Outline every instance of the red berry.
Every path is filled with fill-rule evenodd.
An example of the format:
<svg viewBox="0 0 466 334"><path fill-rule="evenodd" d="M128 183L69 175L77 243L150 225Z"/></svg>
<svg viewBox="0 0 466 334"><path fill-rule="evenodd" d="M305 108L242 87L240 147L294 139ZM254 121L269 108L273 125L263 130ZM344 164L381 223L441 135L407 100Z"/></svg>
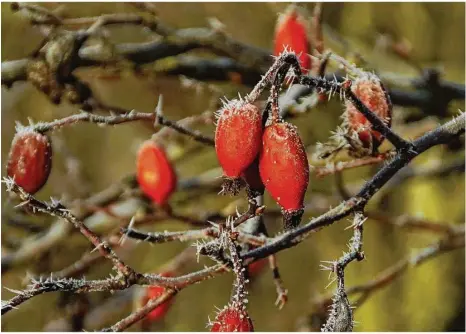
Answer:
<svg viewBox="0 0 466 334"><path fill-rule="evenodd" d="M243 174L243 177L247 184L252 196L256 196L261 195L264 193L265 187L260 177L259 168L259 161L258 156L248 167Z"/></svg>
<svg viewBox="0 0 466 334"><path fill-rule="evenodd" d="M16 183L29 193L33 194L39 190L46 182L50 174L52 162L52 149L50 139L45 135L28 128L21 128L17 133L13 139L7 164L7 175L15 180Z"/></svg>
<svg viewBox="0 0 466 334"><path fill-rule="evenodd" d="M211 328L211 332L253 332L254 330L252 322L247 313L244 309L233 307L235 306L230 306L223 309L217 316Z"/></svg>
<svg viewBox="0 0 466 334"><path fill-rule="evenodd" d="M150 312L146 317L147 320L151 322L157 321L164 317L168 311L173 301L173 298L170 298ZM165 292L165 288L161 286L150 286L146 288L146 293L143 297L142 304L145 305L149 300L158 298ZM166 272L161 274L161 276L168 277L174 276L170 272Z"/></svg>
<svg viewBox="0 0 466 334"><path fill-rule="evenodd" d="M258 108L252 104L242 101L235 100L230 102L220 110L215 135L215 146L218 160L224 172L225 180L223 188L226 193L231 193L236 194L239 190L241 183L240 177L242 174L254 160L259 153L261 145L262 129L261 114Z"/></svg>
<svg viewBox="0 0 466 334"><path fill-rule="evenodd" d="M307 31L307 23L303 16L298 11L295 5L290 5L283 14L281 14L277 22L275 33L274 50L274 55L277 56L281 54L286 48L290 49L299 55L300 63L302 68L308 70L311 66L311 60L308 54L310 53L309 43Z"/></svg>
<svg viewBox="0 0 466 334"><path fill-rule="evenodd" d="M177 176L163 148L151 140L147 140L140 148L137 157L137 180L142 191L155 202L160 205L164 205L175 189L177 182Z"/></svg>
<svg viewBox="0 0 466 334"><path fill-rule="evenodd" d="M351 89L356 96L374 113L387 123L389 127L391 124L391 105L389 97L381 83L375 76L366 76L353 82ZM357 108L349 101L345 101L346 111L346 118L349 129L356 132L364 147L369 148L369 147L376 148L381 144L384 139L383 135L377 131L372 130L372 125L363 114L359 112Z"/></svg>
<svg viewBox="0 0 466 334"><path fill-rule="evenodd" d="M265 128L263 136L263 147L260 154L259 167L260 175L264 183L267 190L282 208L284 215L284 224L286 229L296 226L299 222L303 212L303 203L305 194L309 180L309 166L305 149L295 126L285 122L278 122L272 124Z"/></svg>
<svg viewBox="0 0 466 334"><path fill-rule="evenodd" d="M250 277L254 277L258 275L259 275L266 265L268 260L265 258L263 259L261 259L254 262L248 266L248 272Z"/></svg>

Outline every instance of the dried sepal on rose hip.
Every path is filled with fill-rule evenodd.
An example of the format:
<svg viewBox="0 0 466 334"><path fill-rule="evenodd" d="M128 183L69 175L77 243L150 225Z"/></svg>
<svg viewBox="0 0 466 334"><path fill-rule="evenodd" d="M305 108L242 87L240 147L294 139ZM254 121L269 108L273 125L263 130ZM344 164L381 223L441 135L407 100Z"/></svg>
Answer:
<svg viewBox="0 0 466 334"><path fill-rule="evenodd" d="M308 35L309 28L309 24L300 10L295 4L291 4L286 9L284 13L281 13L277 21L274 38L274 55L279 56L283 51L288 50L294 51L299 57L301 68L308 71L311 67L311 59L309 55L310 51L310 43Z"/></svg>
<svg viewBox="0 0 466 334"><path fill-rule="evenodd" d="M152 140L146 140L141 146L137 154L137 171L136 175L138 183L143 193L159 205L164 205L176 188L177 182L177 175L163 147Z"/></svg>
<svg viewBox="0 0 466 334"><path fill-rule="evenodd" d="M376 153L378 148L384 140L383 134L373 129L370 122L356 107L352 102L347 100L345 103L345 110L343 115L344 121L344 125L348 131L346 138L350 145L354 154L358 155L366 153L372 154ZM389 96L382 83L377 76L368 73L351 82L351 90L362 103L381 119L384 121L387 126L391 127L392 105Z"/></svg>
<svg viewBox="0 0 466 334"><path fill-rule="evenodd" d="M225 104L223 108L218 113L218 117L215 135L215 147L218 160L223 170L224 181L222 187L223 193L236 195L244 184L241 177L257 156L260 150L261 143L262 129L261 114L259 109L254 105L243 100L234 100Z"/></svg>
<svg viewBox="0 0 466 334"><path fill-rule="evenodd" d="M7 175L15 180L15 182L27 192L33 194L40 190L46 182L50 174L52 162L52 149L50 140L47 136L36 131L29 127L18 126L16 134L13 139L10 150L7 165Z"/></svg>
<svg viewBox="0 0 466 334"><path fill-rule="evenodd" d="M303 212L303 204L305 193L307 189L309 181L309 166L305 149L300 137L295 126L281 120L277 120L265 128L262 141L263 145L260 155L259 166L260 175L266 189L282 208L283 216L284 228L288 229L296 227L300 222Z"/></svg>

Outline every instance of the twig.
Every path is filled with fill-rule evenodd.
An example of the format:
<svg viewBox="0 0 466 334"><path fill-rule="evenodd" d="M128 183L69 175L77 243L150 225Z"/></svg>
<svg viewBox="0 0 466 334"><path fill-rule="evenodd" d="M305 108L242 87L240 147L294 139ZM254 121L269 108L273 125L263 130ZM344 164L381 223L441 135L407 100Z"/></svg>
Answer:
<svg viewBox="0 0 466 334"><path fill-rule="evenodd" d="M67 236L75 230L71 224L65 224L59 219L50 226L46 233L39 236L35 239L29 239L18 249L14 252L2 257L2 272L5 272L12 267L18 265L27 261L34 257L39 256L63 240ZM89 217L94 212L87 207L96 206L105 206L119 199L126 188L134 186L134 177L130 176L123 178L123 180L112 185L100 192L83 201L78 201L74 206L73 212L75 217L81 221Z"/></svg>
<svg viewBox="0 0 466 334"><path fill-rule="evenodd" d="M160 95L158 103L155 111L156 119L157 123L161 125L169 127L182 134L189 136L195 140L199 142L210 146L214 146L215 144L214 140L201 134L199 131L193 131L186 128L182 126L176 122L173 122L167 119L163 116L162 107L162 95Z"/></svg>
<svg viewBox="0 0 466 334"><path fill-rule="evenodd" d="M462 228L464 229L464 225L453 224L447 223L440 223L429 221L424 218L414 216L402 215L395 217L390 216L382 212L374 211L366 211L366 216L371 219L386 224L390 224L398 227L405 228L409 230L422 230L435 233L440 233L453 234Z"/></svg>
<svg viewBox="0 0 466 334"><path fill-rule="evenodd" d="M172 298L178 291L174 289L167 288L163 294L159 298L149 300L145 305L129 315L129 316L119 321L111 327L107 328L101 329L101 332L120 332L128 328L132 325L141 320L157 307Z"/></svg>
<svg viewBox="0 0 466 334"><path fill-rule="evenodd" d="M354 233L349 245L349 253L346 253L336 261L330 262L330 266L321 265L325 270L329 270L336 275L337 284L337 288L332 298L332 304L329 316L322 328L322 332L343 332L352 331L354 323L352 309L349 301L347 297L347 293L345 289L345 269L349 263L356 260L360 261L364 259L364 255L362 251L363 239L363 224L366 219L361 212L356 212L354 218L353 224L350 226L354 228Z"/></svg>
<svg viewBox="0 0 466 334"><path fill-rule="evenodd" d="M460 226L463 228L454 234L439 240L429 245L412 255L408 256L382 271L372 279L362 284L352 286L346 289L347 295L361 295L353 305L358 308L374 293L393 282L397 278L401 276L407 269L416 267L429 260L441 255L464 247L465 245L464 232L464 224ZM331 296L317 298L313 304L319 309L331 302L333 296Z"/></svg>
<svg viewBox="0 0 466 334"><path fill-rule="evenodd" d="M214 227L199 230L195 230L167 232L143 232L132 229L122 229L122 233L129 238L146 242L155 243L162 243L174 241L178 241L182 242L202 239L211 238L216 238L220 235L218 229ZM262 245L266 242L266 239L240 232L239 233L239 240L246 243L257 246Z"/></svg>
<svg viewBox="0 0 466 334"><path fill-rule="evenodd" d="M385 154L380 154L374 157L367 157L358 159L350 160L352 161L334 162L329 163L324 167L314 167L313 170L317 177L324 177L333 174L338 174L344 170L356 168L369 165L377 164L382 162L389 158L394 152L388 152Z"/></svg>
<svg viewBox="0 0 466 334"><path fill-rule="evenodd" d="M126 278L136 274L134 270L121 261L109 246L107 242L104 242L81 221L76 218L73 214L60 203L52 199L52 203L48 203L38 200L15 183L14 179L8 178L4 178L3 182L6 184L8 192L13 192L17 194L23 202L19 205L21 206L26 205L31 208L33 212L37 211L46 213L52 216L60 217L75 226L99 251L105 257L112 261L119 273Z"/></svg>

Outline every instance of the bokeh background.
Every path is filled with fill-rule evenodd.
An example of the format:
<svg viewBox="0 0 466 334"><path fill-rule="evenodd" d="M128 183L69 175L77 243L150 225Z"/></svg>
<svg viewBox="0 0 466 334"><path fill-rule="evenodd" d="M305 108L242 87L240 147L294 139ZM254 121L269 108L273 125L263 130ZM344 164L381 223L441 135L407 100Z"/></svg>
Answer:
<svg viewBox="0 0 466 334"><path fill-rule="evenodd" d="M323 22L345 38L378 69L413 77L419 75L414 65L375 48L377 35L388 32L395 40L407 39L412 45L413 64L443 68L443 79L464 84L465 40L465 6L461 3L325 3L323 9ZM376 292L355 314L356 331L428 331L464 330L465 257L463 248L436 258L416 268L410 269L390 285ZM42 200L50 197L81 198L105 188L135 170L135 158L138 146L152 135L151 127L140 123L102 128L92 124L79 124L51 134L54 147L53 168L48 183L37 195ZM295 331L312 312L311 301L318 293L330 293L333 287L326 289L328 273L319 270L319 261L338 258L345 248L351 233L344 228L350 223L343 221L314 235L297 247L280 253L278 259L282 275L289 292L289 303L279 312L274 305L275 291L270 272L266 270L250 284L249 310L258 331ZM119 80L97 79L86 73L81 74L102 100L113 105L149 112L155 107L159 94L163 94L165 115L173 120L203 112L211 107L212 92L205 88L198 90L180 85L180 78L160 76L145 78L125 70ZM206 26L208 17L215 17L223 23L227 32L237 40L271 50L277 14L287 7L286 3L160 3L156 5L161 20L178 28ZM374 198L368 207L395 216L406 214L446 223L464 223L464 173L434 178L413 178L387 193ZM370 220L366 223L364 248L367 260L351 264L347 270L347 285L362 283L415 250L424 247L438 238L435 233L414 232ZM154 325L154 330L173 331L205 331L208 316L213 317L216 307L228 303L231 290L232 275L222 276L185 289L177 297L164 322ZM1 147L2 177L16 120L26 124L29 116L35 121L48 121L74 113L77 108L66 104L55 106L31 85L23 82L8 89L2 86ZM65 320L70 311L67 303L76 303L76 298L59 293L48 293L35 298L2 317L2 331L70 330ZM20 289L26 272L45 275L71 264L91 248L80 234L74 234L41 256L2 273L2 287ZM9 3L1 3L2 61L27 57L40 43L41 35L24 17L11 11ZM179 138L166 144L182 180L218 166L213 150ZM291 120L299 126L300 134L308 145L325 140L339 121L341 102L333 101ZM153 246L140 243L121 253L124 259L137 270L145 272L153 271L187 246L178 242ZM195 216L201 212L221 210L234 200L209 193L179 192L170 200L171 205L181 212ZM62 13L68 17L92 16L107 13L135 12L134 7L123 3L43 3L48 9L64 5ZM2 256L12 251L31 234L5 223L13 213L2 186ZM133 305L132 301L108 305L108 315L85 320L85 330L98 329L112 324L129 313ZM332 205L338 204L333 176L322 179L312 177L306 199L307 203L327 195ZM462 150L453 152L437 147L427 152L413 163L418 166L464 157ZM114 41L133 42L148 40L150 34L137 27L111 27ZM377 168L368 167L344 173L344 181L355 191ZM86 273L86 278L103 278L110 272L110 265L104 261ZM145 226L145 230L184 229L185 225L174 220ZM228 98L248 91L246 87L230 84L216 84ZM109 293L86 294L86 302L91 308L112 297ZM43 216L32 221L39 229L48 227L53 220ZM104 219L109 225L115 222L109 216L99 215L89 220L90 225ZM325 33L326 46L339 51L339 45ZM279 227L279 218L269 218L268 222L276 231ZM463 102L450 104L451 114L463 107ZM13 294L2 288L2 300L11 298ZM317 215L318 211L305 213L304 221ZM277 207L266 194L266 204L273 209ZM206 126L201 130L212 136L213 127ZM235 203L245 210L246 202L241 200ZM394 113L403 113L408 109L396 108ZM313 3L303 3L311 12ZM186 270L193 270L200 265L192 265ZM186 146L195 151L186 153ZM139 330L136 324L130 330Z"/></svg>

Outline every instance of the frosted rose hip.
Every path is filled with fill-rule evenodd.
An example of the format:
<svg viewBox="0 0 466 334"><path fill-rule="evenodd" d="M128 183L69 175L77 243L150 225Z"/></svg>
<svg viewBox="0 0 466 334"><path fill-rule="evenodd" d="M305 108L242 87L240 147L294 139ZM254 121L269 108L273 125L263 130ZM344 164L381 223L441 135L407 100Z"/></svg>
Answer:
<svg viewBox="0 0 466 334"><path fill-rule="evenodd" d="M303 212L303 203L305 194L309 180L309 167L307 157L304 146L295 127L289 123L283 122L277 122L265 128L263 136L263 147L260 154L259 167L261 178L264 183L266 189L282 208L284 215L284 221L285 229L295 227L299 222Z"/></svg>
<svg viewBox="0 0 466 334"><path fill-rule="evenodd" d="M218 313L216 318L212 325L211 332L253 332L254 330L252 322L247 312L239 307L229 306Z"/></svg>
<svg viewBox="0 0 466 334"><path fill-rule="evenodd" d="M358 79L352 83L351 89L356 96L374 113L387 123L389 127L391 124L391 110L392 108L389 97L378 78L374 76L368 75ZM383 135L379 132L372 129L372 125L363 114L362 115L350 100L345 102L346 111L345 115L347 125L349 129L356 132L364 147L377 149L384 139Z"/></svg>
<svg viewBox="0 0 466 334"><path fill-rule="evenodd" d="M223 187L225 192L236 194L241 186L241 175L256 158L260 150L261 145L262 127L261 114L258 108L252 104L243 101L235 100L225 105L219 112L215 136L215 146L218 160L223 170L225 179Z"/></svg>
<svg viewBox="0 0 466 334"><path fill-rule="evenodd" d="M51 171L52 159L52 148L49 138L45 135L27 128L24 128L19 130L13 139L7 163L7 175L15 180L16 183L29 193L33 194L40 190L47 180Z"/></svg>

